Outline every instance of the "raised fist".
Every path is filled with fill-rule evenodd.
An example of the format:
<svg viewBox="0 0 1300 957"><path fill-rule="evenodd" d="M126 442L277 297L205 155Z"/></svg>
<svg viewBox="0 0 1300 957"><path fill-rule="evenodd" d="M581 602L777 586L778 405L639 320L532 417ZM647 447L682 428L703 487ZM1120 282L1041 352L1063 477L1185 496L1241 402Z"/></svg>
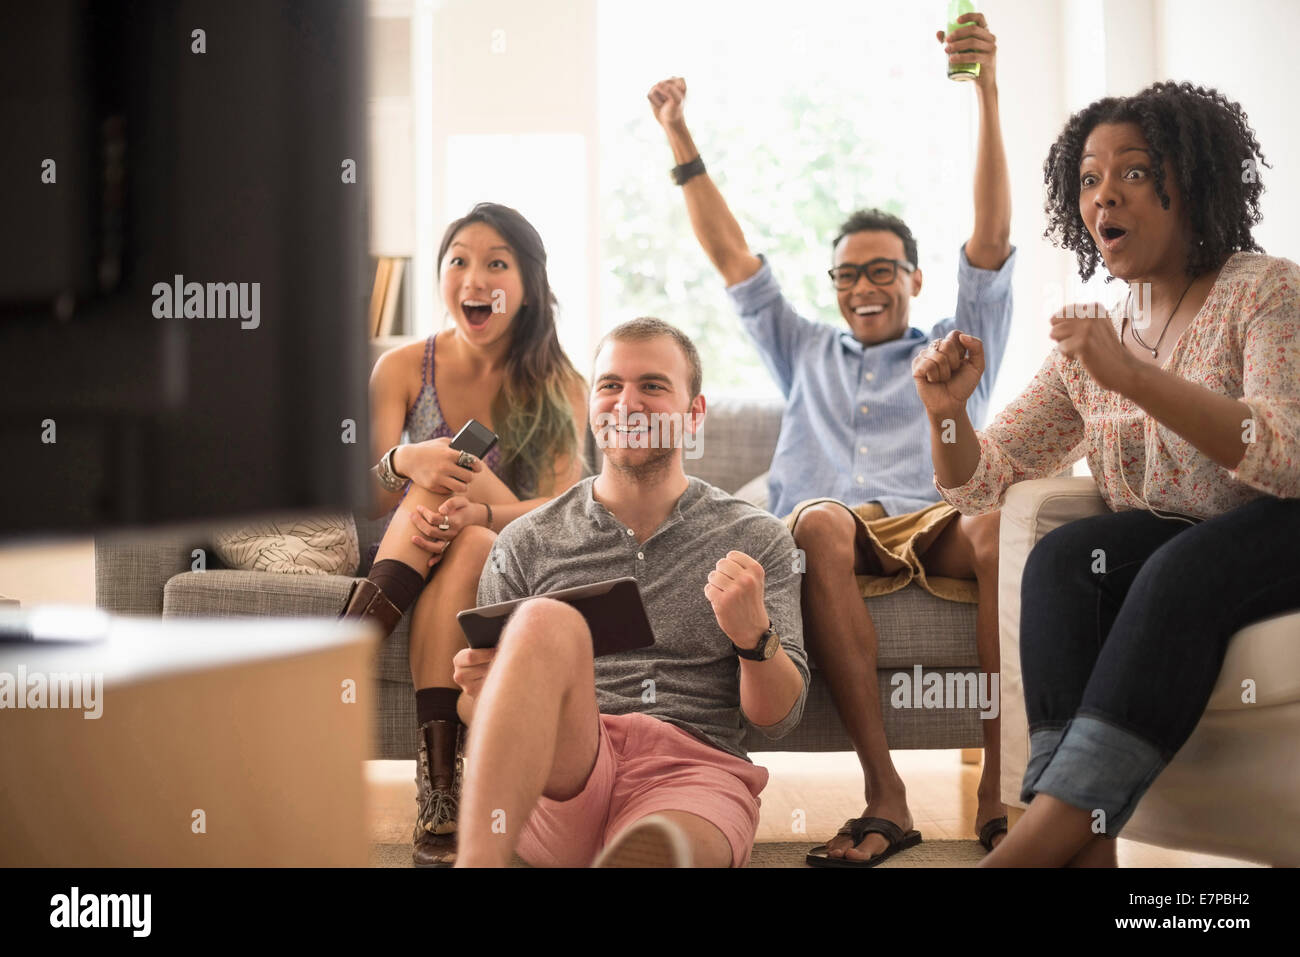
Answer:
<svg viewBox="0 0 1300 957"><path fill-rule="evenodd" d="M656 120L665 128L682 124L684 99L686 94L686 83L682 77L673 77L656 83L648 93L647 98L651 105Z"/></svg>
<svg viewBox="0 0 1300 957"><path fill-rule="evenodd" d="M954 330L943 339L934 341L922 352L915 356L912 366L914 380L919 396L929 413L949 415L964 409L967 401L981 378L985 365L982 342L977 338Z"/></svg>

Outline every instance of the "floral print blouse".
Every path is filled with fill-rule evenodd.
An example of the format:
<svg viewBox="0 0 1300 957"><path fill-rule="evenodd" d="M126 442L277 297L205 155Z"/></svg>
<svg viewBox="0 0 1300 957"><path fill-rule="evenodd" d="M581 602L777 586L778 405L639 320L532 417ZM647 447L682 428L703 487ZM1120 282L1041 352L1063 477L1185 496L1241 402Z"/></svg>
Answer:
<svg viewBox="0 0 1300 957"><path fill-rule="evenodd" d="M1247 404L1254 415L1242 424L1246 451L1235 470L1220 466L1179 435L1164 427L1131 400L1097 385L1079 362L1052 350L1027 389L978 434L981 456L973 477L960 487L947 490L934 481L940 496L965 514L978 514L999 508L1011 483L1050 476L1084 455L1101 494L1112 511L1139 509L1177 513L1203 519L1216 516L1263 495L1300 498L1300 266L1286 259L1241 251L1226 261L1201 310L1180 336L1164 366L1165 371Z"/></svg>

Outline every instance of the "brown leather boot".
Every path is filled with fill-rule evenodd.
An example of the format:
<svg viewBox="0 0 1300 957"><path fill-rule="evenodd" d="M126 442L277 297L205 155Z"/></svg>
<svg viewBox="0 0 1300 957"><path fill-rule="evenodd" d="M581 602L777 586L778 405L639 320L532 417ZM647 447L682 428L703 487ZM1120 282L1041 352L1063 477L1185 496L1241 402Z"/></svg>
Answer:
<svg viewBox="0 0 1300 957"><path fill-rule="evenodd" d="M368 579L362 579L353 581L344 609L339 615L339 619L362 619L371 621L382 630L382 637L387 638L397 626L403 614L387 597L377 585Z"/></svg>
<svg viewBox="0 0 1300 957"><path fill-rule="evenodd" d="M450 721L431 721L420 727L417 757L417 818L413 835L413 861L416 867L450 867L455 862L458 807L463 777L463 724Z"/></svg>

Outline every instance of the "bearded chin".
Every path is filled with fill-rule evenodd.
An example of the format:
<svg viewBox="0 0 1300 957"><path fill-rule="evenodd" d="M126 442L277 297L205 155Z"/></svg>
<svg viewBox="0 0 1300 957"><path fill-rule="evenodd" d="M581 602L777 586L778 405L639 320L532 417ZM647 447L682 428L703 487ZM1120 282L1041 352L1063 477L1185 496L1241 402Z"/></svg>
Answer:
<svg viewBox="0 0 1300 957"><path fill-rule="evenodd" d="M612 467L624 476L639 484L647 484L661 477L671 467L676 451L674 447L656 448L648 450L650 454L643 460L637 463L620 462L606 456Z"/></svg>

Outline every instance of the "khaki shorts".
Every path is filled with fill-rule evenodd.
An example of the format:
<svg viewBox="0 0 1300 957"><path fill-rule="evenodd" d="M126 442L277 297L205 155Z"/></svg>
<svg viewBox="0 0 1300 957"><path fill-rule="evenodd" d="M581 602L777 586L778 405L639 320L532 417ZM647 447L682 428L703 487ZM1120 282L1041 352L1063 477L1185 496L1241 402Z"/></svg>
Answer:
<svg viewBox="0 0 1300 957"><path fill-rule="evenodd" d="M854 516L858 527L858 546L870 549L880 564L883 574L856 575L863 598L868 598L899 591L913 581L938 598L965 603L979 603L976 581L927 576L923 563L923 555L959 512L952 506L942 501L917 511L893 516L886 515L882 506L874 502L853 507L833 498L817 498L800 502L784 521L793 534L796 520L804 510L812 506L825 503L837 504Z"/></svg>

